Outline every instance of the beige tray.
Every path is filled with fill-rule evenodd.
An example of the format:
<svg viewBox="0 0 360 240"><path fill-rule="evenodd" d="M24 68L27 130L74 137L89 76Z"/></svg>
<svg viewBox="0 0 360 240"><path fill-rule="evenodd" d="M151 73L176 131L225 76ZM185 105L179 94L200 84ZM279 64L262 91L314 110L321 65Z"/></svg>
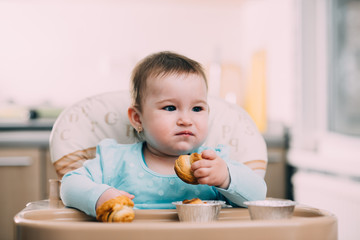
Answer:
<svg viewBox="0 0 360 240"><path fill-rule="evenodd" d="M304 239L308 240L313 239L319 240L326 239L337 239L337 220L335 216L325 211L305 206L296 206L294 215L291 219L281 220L250 220L248 209L240 208L230 208L222 209L218 221L205 223L199 223L179 222L177 215L176 210L135 210L135 220L131 223L101 223L81 212L77 210L63 207L55 208L51 208L43 202L37 205L29 206L19 213L14 218L16 229L16 239L21 240L35 239L40 240L47 239L58 240L87 239L85 240L112 239L130 239L134 240L141 239L153 240L172 239L177 240L204 239L208 240L231 239L244 239L248 240L259 239L275 240Z"/></svg>

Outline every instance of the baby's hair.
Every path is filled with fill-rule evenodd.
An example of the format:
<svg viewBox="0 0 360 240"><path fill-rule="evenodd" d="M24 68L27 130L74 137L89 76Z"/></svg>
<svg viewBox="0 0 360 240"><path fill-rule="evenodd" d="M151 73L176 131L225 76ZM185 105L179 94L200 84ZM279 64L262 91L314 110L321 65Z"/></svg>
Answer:
<svg viewBox="0 0 360 240"><path fill-rule="evenodd" d="M151 77L163 77L167 75L174 74L197 74L203 78L208 89L207 79L202 66L197 62L191 59L179 54L173 52L165 51L152 54L148 56L139 62L135 67L132 73L131 82L131 89L132 103L134 107L141 111L142 111L142 101L146 90L146 86L147 80Z"/></svg>

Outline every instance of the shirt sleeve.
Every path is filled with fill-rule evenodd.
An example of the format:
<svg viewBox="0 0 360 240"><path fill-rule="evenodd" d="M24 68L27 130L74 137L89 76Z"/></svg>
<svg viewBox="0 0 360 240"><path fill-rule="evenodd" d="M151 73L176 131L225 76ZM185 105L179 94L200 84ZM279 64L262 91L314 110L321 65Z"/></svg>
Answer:
<svg viewBox="0 0 360 240"><path fill-rule="evenodd" d="M266 198L267 187L265 182L263 178L256 173L251 169L242 163L235 161L229 160L229 155L230 151L228 147L224 145L219 145L214 149L219 157L220 157L227 162L227 164L230 176L230 184L227 189L215 188L220 194L224 196L229 203L234 206L239 206L246 207L243 202L247 201L262 200ZM205 146L202 150L208 149Z"/></svg>
<svg viewBox="0 0 360 240"><path fill-rule="evenodd" d="M91 216L96 216L96 204L98 199L104 191L111 187L109 185L103 184L102 165L102 161L101 152L103 145L111 144L116 143L115 140L106 140L105 142L103 141L97 146L96 153L96 157L93 159L85 161L83 167L67 173L63 177L61 183L60 195L62 200L66 206L76 208L82 211Z"/></svg>
<svg viewBox="0 0 360 240"><path fill-rule="evenodd" d="M231 181L228 189L216 188L220 194L221 193L232 205L247 207L243 204L246 201L262 200L266 198L267 187L264 179L248 167L241 163L237 162L227 162Z"/></svg>

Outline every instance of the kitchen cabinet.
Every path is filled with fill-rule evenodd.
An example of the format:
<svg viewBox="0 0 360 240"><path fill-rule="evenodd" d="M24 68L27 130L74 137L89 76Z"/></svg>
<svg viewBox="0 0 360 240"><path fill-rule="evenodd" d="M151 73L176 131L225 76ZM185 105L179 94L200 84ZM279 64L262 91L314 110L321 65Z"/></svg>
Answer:
<svg viewBox="0 0 360 240"><path fill-rule="evenodd" d="M267 184L267 197L276 198L282 198L287 199L287 190L286 167L286 149L278 147L272 148L268 148L268 164L266 173L265 177L265 181Z"/></svg>
<svg viewBox="0 0 360 240"><path fill-rule="evenodd" d="M0 200L0 206L2 206L2 212L0 218L0 240L8 240L13 239L13 223L12 219L15 214L25 206L27 202L37 200L41 198L41 173L40 160L41 152L37 149L27 149L10 148L6 149L0 149L0 187L1 191Z"/></svg>
<svg viewBox="0 0 360 240"><path fill-rule="evenodd" d="M0 240L14 240L14 226L13 219L14 215L23 209L28 202L41 200L47 198L48 194L48 179L57 178L55 171L51 163L50 158L49 150L46 145L48 141L48 134L46 134L42 145L36 141L31 141L29 145L23 141L16 141L13 134L0 132L0 204L1 208L0 223Z"/></svg>
<svg viewBox="0 0 360 240"><path fill-rule="evenodd" d="M289 141L290 136L287 128L281 124L275 123L269 123L268 131L263 134L265 140L267 145L268 161L267 169L265 177L265 181L267 185L267 197L273 198L292 199L292 189L290 181L289 183L288 175L290 174L288 165L287 156Z"/></svg>

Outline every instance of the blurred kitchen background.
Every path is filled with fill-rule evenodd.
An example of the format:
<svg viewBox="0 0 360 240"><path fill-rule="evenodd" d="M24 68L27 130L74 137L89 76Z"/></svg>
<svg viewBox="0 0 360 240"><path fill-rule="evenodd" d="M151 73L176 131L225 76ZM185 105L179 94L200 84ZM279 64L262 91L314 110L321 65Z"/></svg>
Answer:
<svg viewBox="0 0 360 240"><path fill-rule="evenodd" d="M360 0L120 0L56 0L52 1L36 0L0 0L0 204L2 211L0 219L0 240L13 240L12 217L25 207L25 203L48 198L48 179L57 177L50 161L48 142L51 129L56 118L63 109L86 97L103 92L128 89L130 73L135 63L150 53L165 50L175 51L195 59L205 65L210 84L210 93L240 105L250 113L264 136L268 146L269 161L266 179L268 186L268 197L293 199L299 203L327 210L335 214L339 221L339 240L360 239L360 142Z"/></svg>

